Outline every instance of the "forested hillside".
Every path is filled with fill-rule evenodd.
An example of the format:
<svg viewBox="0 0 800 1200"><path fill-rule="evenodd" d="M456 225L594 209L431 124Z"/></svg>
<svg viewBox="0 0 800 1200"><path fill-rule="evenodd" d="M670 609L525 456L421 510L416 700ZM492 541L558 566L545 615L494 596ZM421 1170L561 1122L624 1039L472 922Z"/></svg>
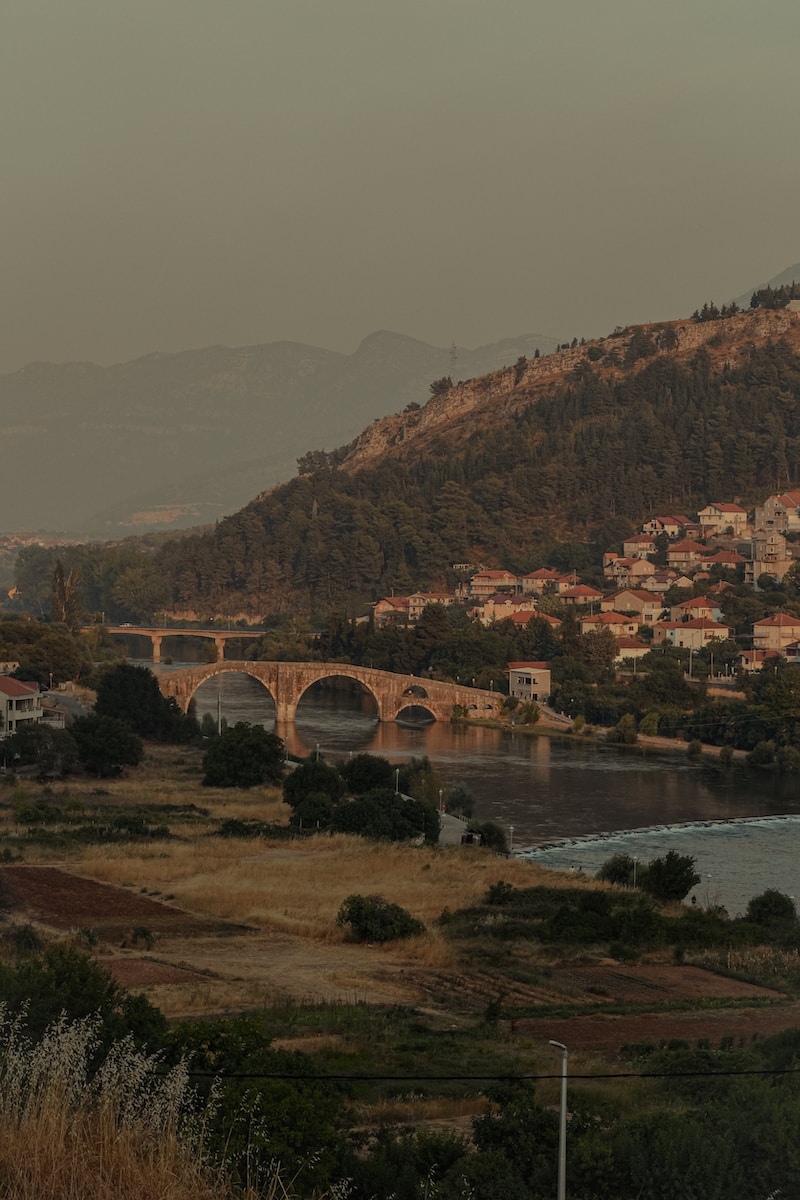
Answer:
<svg viewBox="0 0 800 1200"><path fill-rule="evenodd" d="M570 350L571 366L558 384L535 392L526 386L522 363L500 401L489 392L484 410L455 414L403 453L401 447L368 467L349 472L328 465L272 491L220 523L212 533L168 542L158 554L159 572L170 585L173 608L203 614L292 610L308 613L347 612L381 594L439 585L455 562L485 563L525 571L541 565L556 542L591 543L598 552L619 539L649 512L694 510L711 500L733 499L747 505L800 478L800 370L795 329L785 323L775 328L780 340L741 340L753 327L745 316L693 326L705 339L689 354L670 353L672 339L649 329L626 331L627 338ZM575 547L575 556L587 558L587 548Z"/></svg>

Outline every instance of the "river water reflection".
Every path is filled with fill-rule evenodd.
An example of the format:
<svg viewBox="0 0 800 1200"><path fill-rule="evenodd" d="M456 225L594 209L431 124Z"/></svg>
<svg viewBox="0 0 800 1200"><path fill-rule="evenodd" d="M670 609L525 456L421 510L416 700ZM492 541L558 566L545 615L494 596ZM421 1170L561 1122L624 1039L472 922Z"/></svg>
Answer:
<svg viewBox="0 0 800 1200"><path fill-rule="evenodd" d="M513 830L513 848L549 865L593 871L612 853L622 849L645 860L672 848L695 855L703 879L698 900L724 904L731 911L741 910L749 896L769 885L800 897L797 864L800 846L800 803L797 779L735 767L724 771L710 759L698 764L681 755L644 753L638 748L618 749L572 739L435 723L415 726L377 723L368 697L313 689L302 700L295 725L277 730L294 754L310 754L317 749L329 760L368 750L397 762L427 754L449 786L462 782L475 796L475 816ZM198 716L220 710L230 724L243 719L275 728L275 708L266 690L250 677L228 673L207 680L196 695Z"/></svg>

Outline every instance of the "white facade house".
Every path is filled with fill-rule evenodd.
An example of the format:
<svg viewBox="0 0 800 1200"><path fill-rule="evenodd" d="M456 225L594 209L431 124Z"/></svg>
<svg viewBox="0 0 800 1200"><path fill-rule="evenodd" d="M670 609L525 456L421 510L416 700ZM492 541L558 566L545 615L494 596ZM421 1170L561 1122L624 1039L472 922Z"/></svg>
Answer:
<svg viewBox="0 0 800 1200"><path fill-rule="evenodd" d="M40 722L42 718L42 697L37 684L22 681L6 676L0 676L0 738L11 736L22 728Z"/></svg>
<svg viewBox="0 0 800 1200"><path fill-rule="evenodd" d="M509 695L522 701L529 701L546 702L549 697L551 688L551 675L549 665L544 662L516 662L508 664L509 686Z"/></svg>

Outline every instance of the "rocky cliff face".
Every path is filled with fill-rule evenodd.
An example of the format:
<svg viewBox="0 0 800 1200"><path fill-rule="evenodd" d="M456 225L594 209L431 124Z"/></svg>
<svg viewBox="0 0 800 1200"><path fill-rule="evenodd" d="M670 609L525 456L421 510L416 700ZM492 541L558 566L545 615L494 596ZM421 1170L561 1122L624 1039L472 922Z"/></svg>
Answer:
<svg viewBox="0 0 800 1200"><path fill-rule="evenodd" d="M559 386L568 384L581 364L605 377L617 377L631 341L644 333L657 340L667 331L674 332L674 346L657 351L659 355L685 361L705 346L716 369L739 363L752 347L784 338L796 352L800 352L800 314L782 310L755 309L726 318L700 323L690 320L627 328L612 336L529 360L523 368L509 367L477 378L457 383L445 393L432 397L423 408L406 410L374 421L347 447L340 468L349 472L373 465L386 456L399 457L421 453L442 437L454 445L464 440L476 427L486 428ZM625 370L638 370L653 358L642 358ZM588 358L591 351L597 360Z"/></svg>

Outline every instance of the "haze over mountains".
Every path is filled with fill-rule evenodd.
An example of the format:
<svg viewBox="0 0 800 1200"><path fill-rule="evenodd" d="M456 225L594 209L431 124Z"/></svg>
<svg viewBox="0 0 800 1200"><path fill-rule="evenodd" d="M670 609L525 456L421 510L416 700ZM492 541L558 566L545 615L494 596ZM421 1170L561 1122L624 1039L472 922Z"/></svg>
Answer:
<svg viewBox="0 0 800 1200"><path fill-rule="evenodd" d="M0 378L0 432L3 448L3 502L0 511L0 532L45 530L83 537L113 538L156 529L178 529L211 522L241 506L267 488L296 474L296 458L312 449L332 449L351 440L373 420L429 398L429 383L444 375L465 379L490 372L538 349L544 354L555 348L554 338L528 334L471 350L437 348L403 335L382 331L366 337L352 356L289 341L238 348L214 347L177 354L155 354L106 368L89 363L35 364Z"/></svg>

